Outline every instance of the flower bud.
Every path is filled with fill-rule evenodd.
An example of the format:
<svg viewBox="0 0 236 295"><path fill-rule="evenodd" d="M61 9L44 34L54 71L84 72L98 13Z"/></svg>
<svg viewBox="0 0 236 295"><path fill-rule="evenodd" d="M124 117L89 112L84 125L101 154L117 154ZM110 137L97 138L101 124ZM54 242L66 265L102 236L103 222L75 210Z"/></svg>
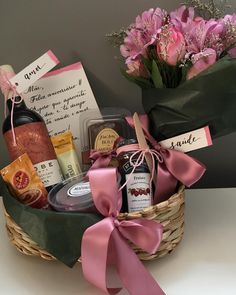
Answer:
<svg viewBox="0 0 236 295"><path fill-rule="evenodd" d="M214 49L209 48L205 50L204 51L194 55L192 58L192 61L193 65L190 69L187 75L187 79L189 80L198 75L202 72L207 69L215 63L217 58L217 55Z"/></svg>
<svg viewBox="0 0 236 295"><path fill-rule="evenodd" d="M185 56L186 52L185 40L183 34L174 28L174 27L169 26L163 28L159 36L159 39L157 45L157 54L160 59L164 61L168 64L172 66L176 66L178 62L182 60Z"/></svg>
<svg viewBox="0 0 236 295"><path fill-rule="evenodd" d="M148 77L148 75L147 71L145 67L141 62L140 60L136 60L127 64L128 70L126 71L127 73L128 74L135 77L144 77L144 78Z"/></svg>

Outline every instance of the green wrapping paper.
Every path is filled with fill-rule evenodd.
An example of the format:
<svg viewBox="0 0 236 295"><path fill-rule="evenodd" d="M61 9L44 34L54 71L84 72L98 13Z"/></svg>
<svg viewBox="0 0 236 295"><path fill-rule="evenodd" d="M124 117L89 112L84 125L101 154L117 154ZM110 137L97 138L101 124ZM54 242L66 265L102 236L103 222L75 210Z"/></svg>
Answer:
<svg viewBox="0 0 236 295"><path fill-rule="evenodd" d="M168 88L157 89L151 88L142 90L142 100L144 108L149 117L151 133L158 141L191 131L207 125L210 127L212 138L216 138L230 133L236 131L236 59L232 59L228 57L220 60L206 71L192 79L183 83L178 88L172 89Z"/></svg>
<svg viewBox="0 0 236 295"><path fill-rule="evenodd" d="M84 231L89 227L103 219L102 215L79 213L68 213L39 209L34 209L28 206L23 205L11 196L6 188L2 188L3 201L6 210L16 223L22 228L24 232L28 234L32 240L38 244L43 249L44 249L66 265L72 267L80 257L81 253L81 242Z"/></svg>

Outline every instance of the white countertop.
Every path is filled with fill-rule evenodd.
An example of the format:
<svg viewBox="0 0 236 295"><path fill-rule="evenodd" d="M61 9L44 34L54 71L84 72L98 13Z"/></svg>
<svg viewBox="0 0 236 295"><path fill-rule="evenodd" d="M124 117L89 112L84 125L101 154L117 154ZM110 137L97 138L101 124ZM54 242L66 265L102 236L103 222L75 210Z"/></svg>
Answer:
<svg viewBox="0 0 236 295"><path fill-rule="evenodd" d="M236 189L213 189L211 190L200 190L188 191L186 197L186 215L185 234L184 239L177 249L167 256L159 260L146 263L146 266L151 272L167 295L236 295L236 284L235 280L236 274ZM2 210L0 212L0 295L50 295L54 294L59 295L100 295L104 294L85 281L82 274L80 264L78 264L72 269L66 267L58 262L47 262L39 258L25 256L17 251L10 243L5 230L4 221ZM127 294L125 291L119 294Z"/></svg>

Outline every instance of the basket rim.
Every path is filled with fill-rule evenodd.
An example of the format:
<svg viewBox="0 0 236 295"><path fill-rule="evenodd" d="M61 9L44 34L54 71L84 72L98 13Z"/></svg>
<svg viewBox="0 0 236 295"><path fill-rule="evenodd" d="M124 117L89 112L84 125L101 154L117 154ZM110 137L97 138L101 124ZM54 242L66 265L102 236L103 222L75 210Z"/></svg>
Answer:
<svg viewBox="0 0 236 295"><path fill-rule="evenodd" d="M181 241L183 236L184 216L184 194L185 188L182 184L176 193L167 200L161 203L157 204L135 213L123 213L118 215L118 220L132 219L139 218L152 219L163 224L165 233L163 237L161 248L153 255L148 254L138 248L134 250L141 260L151 260L160 257L162 257L173 250ZM23 254L31 256L39 256L46 260L57 260L56 258L45 250L40 248L22 229L19 225L16 224L12 218L3 207L6 219L6 226L9 238L14 246ZM176 228L178 225L179 229Z"/></svg>

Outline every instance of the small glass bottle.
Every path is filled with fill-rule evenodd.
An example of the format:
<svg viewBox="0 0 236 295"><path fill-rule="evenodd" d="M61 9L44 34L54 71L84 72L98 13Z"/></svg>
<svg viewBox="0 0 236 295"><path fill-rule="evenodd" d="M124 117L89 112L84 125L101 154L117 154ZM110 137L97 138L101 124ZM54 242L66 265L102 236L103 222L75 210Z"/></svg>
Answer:
<svg viewBox="0 0 236 295"><path fill-rule="evenodd" d="M119 172L121 176L121 186L126 183L127 183L122 192L123 200L121 212L134 212L139 211L152 205L153 197L153 193L152 184L150 183L151 177L150 172L145 159L132 173L134 167L132 164L136 162L139 155L139 153L133 157L132 162L130 164L130 158L138 149L138 145L137 140L133 139L125 139L118 144L118 148L117 150L119 166Z"/></svg>
<svg viewBox="0 0 236 295"><path fill-rule="evenodd" d="M13 117L13 122L11 122L11 115L13 100L11 92L3 94L8 95L7 104L9 114L3 122L2 131L8 150L11 160L13 161L26 152L33 163L34 167L46 188L49 192L52 186L62 181L62 176L55 152L44 121L40 115L27 107L23 99L19 96L14 98ZM9 66L3 66L0 68L7 69L7 75L14 73L13 69ZM14 143L13 131L13 127L16 141Z"/></svg>

